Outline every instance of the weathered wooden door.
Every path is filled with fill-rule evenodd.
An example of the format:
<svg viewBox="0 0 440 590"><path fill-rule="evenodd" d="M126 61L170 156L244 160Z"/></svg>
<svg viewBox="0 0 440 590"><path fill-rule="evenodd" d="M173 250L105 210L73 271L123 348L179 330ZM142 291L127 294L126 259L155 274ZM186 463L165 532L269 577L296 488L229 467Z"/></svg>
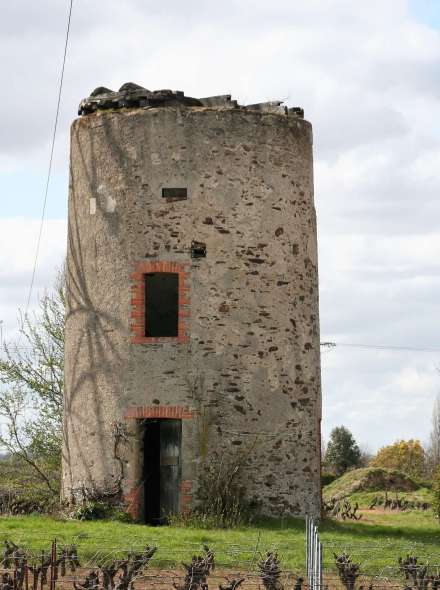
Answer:
<svg viewBox="0 0 440 590"><path fill-rule="evenodd" d="M171 514L175 514L179 512L180 485L181 475L181 420L166 419L161 421L160 426L160 495L161 517L165 519Z"/></svg>
<svg viewBox="0 0 440 590"><path fill-rule="evenodd" d="M160 524L165 523L168 516L179 512L181 469L181 420L165 419L145 420L144 449L144 495L145 503L144 508L145 522L152 524Z"/></svg>

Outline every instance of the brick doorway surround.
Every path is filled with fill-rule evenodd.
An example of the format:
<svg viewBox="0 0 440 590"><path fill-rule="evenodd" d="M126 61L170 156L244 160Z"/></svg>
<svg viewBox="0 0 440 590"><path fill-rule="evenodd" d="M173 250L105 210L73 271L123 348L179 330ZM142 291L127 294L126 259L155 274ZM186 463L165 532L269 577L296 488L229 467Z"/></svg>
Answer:
<svg viewBox="0 0 440 590"><path fill-rule="evenodd" d="M126 410L124 414L124 418L129 421L134 420L139 421L145 419L179 419L186 420L194 418L194 412L190 408L183 406L152 405L150 406L143 406L131 407ZM126 509L135 521L141 521L143 514L143 482L136 482L124 497L127 506ZM180 510L182 514L186 514L190 511L193 500L193 481L188 479L182 479L180 483Z"/></svg>

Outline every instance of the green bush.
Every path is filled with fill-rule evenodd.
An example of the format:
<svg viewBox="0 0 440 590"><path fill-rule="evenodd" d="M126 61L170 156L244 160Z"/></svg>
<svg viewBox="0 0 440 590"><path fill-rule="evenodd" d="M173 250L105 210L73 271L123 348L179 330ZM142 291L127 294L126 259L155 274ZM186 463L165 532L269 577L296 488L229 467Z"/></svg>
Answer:
<svg viewBox="0 0 440 590"><path fill-rule="evenodd" d="M433 500L432 504L434 516L440 521L440 467L438 467L434 475L433 479L432 488Z"/></svg>
<svg viewBox="0 0 440 590"><path fill-rule="evenodd" d="M419 487L428 489L432 489L433 481L432 479L418 478L414 478L414 480Z"/></svg>
<svg viewBox="0 0 440 590"><path fill-rule="evenodd" d="M322 487L326 487L324 486L328 485L337 479L337 476L334 474L326 472L325 472L321 474L321 483Z"/></svg>
<svg viewBox="0 0 440 590"><path fill-rule="evenodd" d="M245 488L243 482L243 469L249 455L253 449L253 445L226 454L212 453L209 458L201 467L199 475L199 485L196 493L197 507L189 516L182 516L183 521L190 518L185 526L199 526L205 528L233 528L250 522L258 512L260 506L256 500L250 501L245 498ZM198 523L193 525L189 522Z"/></svg>
<svg viewBox="0 0 440 590"><path fill-rule="evenodd" d="M243 470L248 458L254 447L255 442L238 450L234 450L227 454L211 453L200 467L198 487L195 496L197 503L196 507L187 513L183 513L169 516L168 521L172 526L209 529L218 528L228 529L250 523L255 516L259 513L260 505L258 501L245 498L245 487L243 481Z"/></svg>
<svg viewBox="0 0 440 590"><path fill-rule="evenodd" d="M127 523L133 522L132 516L122 508L114 502L104 499L89 499L78 505L70 516L78 520L94 521L95 520L112 520Z"/></svg>
<svg viewBox="0 0 440 590"><path fill-rule="evenodd" d="M78 520L99 520L109 518L111 513L111 508L108 503L101 500L89 500L84 502L76 508L72 516Z"/></svg>
<svg viewBox="0 0 440 590"><path fill-rule="evenodd" d="M113 508L110 513L110 518L113 520L124 523L134 523L133 518L130 513L125 510L116 508Z"/></svg>
<svg viewBox="0 0 440 590"><path fill-rule="evenodd" d="M5 515L17 515L42 514L50 514L56 512L59 507L59 499L50 494L45 490L36 488L25 491L21 488L5 487L0 487L0 514Z"/></svg>

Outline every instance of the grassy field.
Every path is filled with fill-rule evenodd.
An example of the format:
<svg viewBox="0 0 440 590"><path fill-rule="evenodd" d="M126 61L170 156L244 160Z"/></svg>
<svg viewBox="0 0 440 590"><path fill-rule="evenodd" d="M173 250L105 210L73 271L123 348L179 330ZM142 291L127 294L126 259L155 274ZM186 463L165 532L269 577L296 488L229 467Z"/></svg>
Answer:
<svg viewBox="0 0 440 590"><path fill-rule="evenodd" d="M304 522L299 519L261 522L255 525L232 530L208 530L168 527L155 527L107 521L86 522L57 520L38 516L0 518L0 543L7 539L37 551L49 546L52 539L56 538L60 544L77 543L80 557L83 561L101 560L128 550L141 548L147 544L157 545L159 549L154 561L157 567L172 566L188 560L206 543L215 551L218 565L234 569L253 569L261 554L268 550L278 550L284 567L299 572L304 571ZM374 511L364 511L362 520L357 522L324 521L320 526L321 536L324 546L324 562L327 568L333 565L333 552L349 551L355 561L359 561L364 571L374 572L395 566L399 555L405 556L409 552L440 565L440 527L430 513L418 512L395 513Z"/></svg>

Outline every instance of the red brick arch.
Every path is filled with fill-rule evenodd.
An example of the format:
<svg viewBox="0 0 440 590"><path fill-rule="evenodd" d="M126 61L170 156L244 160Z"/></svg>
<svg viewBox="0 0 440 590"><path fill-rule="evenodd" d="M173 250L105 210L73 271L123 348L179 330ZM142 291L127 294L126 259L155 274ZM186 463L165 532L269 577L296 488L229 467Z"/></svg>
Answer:
<svg viewBox="0 0 440 590"><path fill-rule="evenodd" d="M131 289L131 327L132 337L131 342L134 344L155 344L169 342L176 342L180 343L187 342L189 338L188 329L188 320L190 316L190 291L189 278L190 274L188 271L189 263L180 263L169 261L139 261L134 266L134 271L130 277L132 282ZM165 272L178 274L179 280L179 288L178 303L179 307L178 316L178 336L174 338L172 337L149 337L145 336L145 290L144 275L150 273L154 273Z"/></svg>
<svg viewBox="0 0 440 590"><path fill-rule="evenodd" d="M193 418L193 412L190 407L174 406L150 405L152 406L142 406L130 407L125 411L124 416L125 419L141 419L160 418L183 419L189 419Z"/></svg>

